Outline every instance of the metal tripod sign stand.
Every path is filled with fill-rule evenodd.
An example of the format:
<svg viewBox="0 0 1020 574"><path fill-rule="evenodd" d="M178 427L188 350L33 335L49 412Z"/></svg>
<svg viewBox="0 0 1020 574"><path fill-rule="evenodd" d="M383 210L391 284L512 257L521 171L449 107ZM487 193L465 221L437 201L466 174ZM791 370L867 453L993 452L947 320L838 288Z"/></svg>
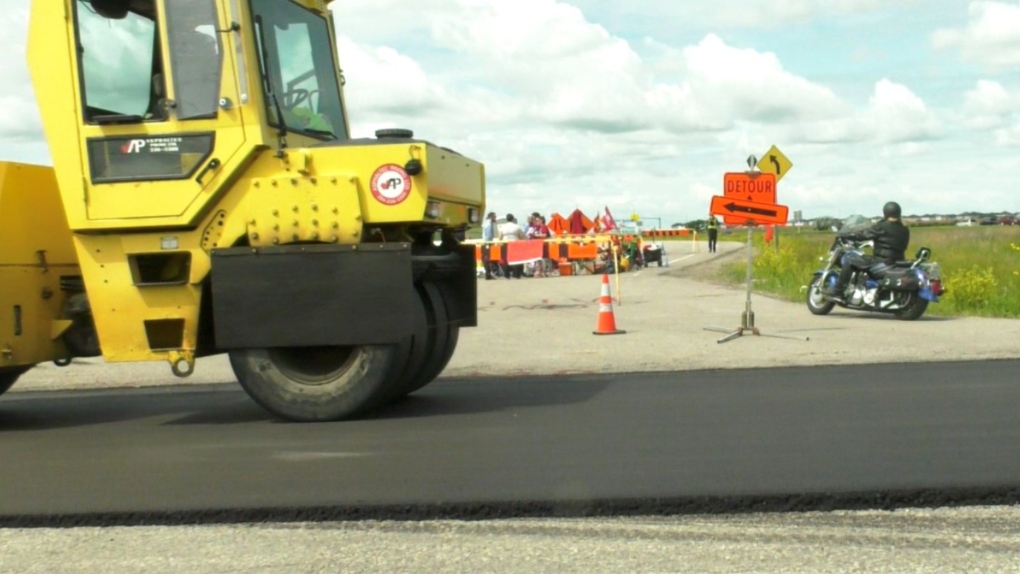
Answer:
<svg viewBox="0 0 1020 574"><path fill-rule="evenodd" d="M754 313L752 307L752 287L753 253L752 237L753 229L753 222L747 221L747 261L746 284L746 303L745 310L742 314L741 325L734 330L715 327L705 327L704 330L728 334L716 342L721 344L733 340L749 332L754 335L806 341L810 338L781 334L769 334L763 333L754 325Z"/></svg>

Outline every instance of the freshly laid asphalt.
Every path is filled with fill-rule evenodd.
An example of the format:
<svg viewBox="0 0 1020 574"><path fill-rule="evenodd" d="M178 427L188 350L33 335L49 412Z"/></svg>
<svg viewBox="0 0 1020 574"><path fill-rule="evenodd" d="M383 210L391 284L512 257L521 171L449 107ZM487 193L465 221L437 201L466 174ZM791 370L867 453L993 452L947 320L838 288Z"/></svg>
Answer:
<svg viewBox="0 0 1020 574"><path fill-rule="evenodd" d="M1020 493L1020 389L1014 382L1020 360L977 363L942 363L515 378L467 378L438 382L412 398L363 420L315 425L282 423L267 415L235 387L21 394L0 402L0 482L11 495L0 497L0 516L44 516L131 515L127 520L165 522L174 516L229 517L231 511L262 511L266 515L342 518L363 515L412 518L594 514L740 510L757 505L824 506L911 505L919 495L949 502L962 496L971 502Z"/></svg>

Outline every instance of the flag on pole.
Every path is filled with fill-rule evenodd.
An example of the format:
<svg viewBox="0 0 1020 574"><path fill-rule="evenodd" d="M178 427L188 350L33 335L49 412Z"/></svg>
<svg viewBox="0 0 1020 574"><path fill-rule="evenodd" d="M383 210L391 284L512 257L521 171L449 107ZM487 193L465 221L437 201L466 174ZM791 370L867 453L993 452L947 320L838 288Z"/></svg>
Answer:
<svg viewBox="0 0 1020 574"><path fill-rule="evenodd" d="M606 232L611 231L617 230L619 229L614 219L609 210L608 206L605 206L604 214L601 219L601 230Z"/></svg>

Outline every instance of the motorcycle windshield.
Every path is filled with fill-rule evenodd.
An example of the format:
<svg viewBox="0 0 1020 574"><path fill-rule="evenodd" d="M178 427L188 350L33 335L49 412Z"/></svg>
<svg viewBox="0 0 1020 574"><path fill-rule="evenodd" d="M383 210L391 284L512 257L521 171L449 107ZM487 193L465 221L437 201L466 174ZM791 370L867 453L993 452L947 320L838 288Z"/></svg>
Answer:
<svg viewBox="0 0 1020 574"><path fill-rule="evenodd" d="M864 229L870 226L871 224L870 220L862 215L858 214L854 214L846 218L838 232L838 233L843 234L856 232Z"/></svg>

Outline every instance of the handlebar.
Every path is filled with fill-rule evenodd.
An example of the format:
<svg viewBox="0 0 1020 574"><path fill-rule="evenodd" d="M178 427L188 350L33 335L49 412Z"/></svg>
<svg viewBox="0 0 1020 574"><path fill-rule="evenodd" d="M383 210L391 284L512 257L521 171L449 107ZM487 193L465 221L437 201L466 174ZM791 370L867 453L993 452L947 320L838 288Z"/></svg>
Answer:
<svg viewBox="0 0 1020 574"><path fill-rule="evenodd" d="M861 241L855 240L841 235L837 235L834 240L832 248L840 247L847 249L858 249L866 247L874 247L874 240Z"/></svg>

